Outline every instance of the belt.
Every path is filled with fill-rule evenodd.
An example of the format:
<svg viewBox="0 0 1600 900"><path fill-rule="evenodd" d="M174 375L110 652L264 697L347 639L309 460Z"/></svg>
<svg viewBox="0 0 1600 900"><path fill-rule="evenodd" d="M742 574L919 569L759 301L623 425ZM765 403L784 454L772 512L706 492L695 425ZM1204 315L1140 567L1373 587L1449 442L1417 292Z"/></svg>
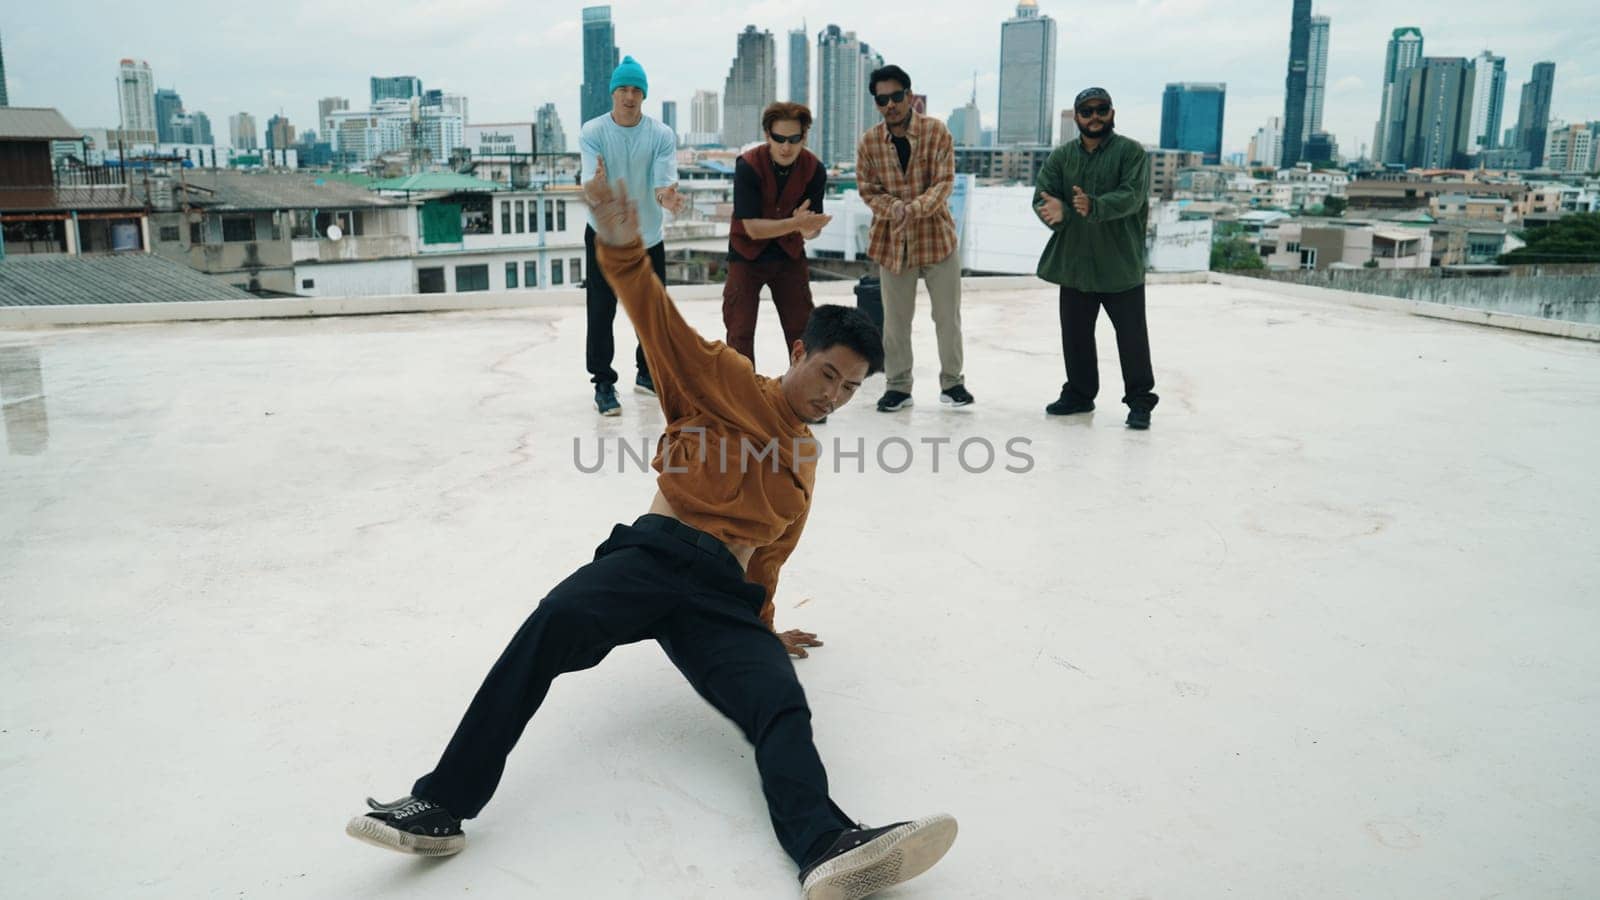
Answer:
<svg viewBox="0 0 1600 900"><path fill-rule="evenodd" d="M708 534L671 517L652 513L641 516L634 524L637 528L664 533L692 546L710 556L730 561L737 565L737 560L725 544Z"/></svg>

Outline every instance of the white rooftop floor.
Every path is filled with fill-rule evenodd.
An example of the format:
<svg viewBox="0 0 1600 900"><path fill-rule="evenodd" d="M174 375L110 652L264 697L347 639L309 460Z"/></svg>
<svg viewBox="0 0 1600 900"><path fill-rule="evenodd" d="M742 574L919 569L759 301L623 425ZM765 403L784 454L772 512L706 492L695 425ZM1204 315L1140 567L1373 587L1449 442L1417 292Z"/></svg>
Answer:
<svg viewBox="0 0 1600 900"><path fill-rule="evenodd" d="M1062 380L1054 294L1044 289L971 293L965 312L971 410L939 408L931 321L919 316L917 408L897 417L873 412L881 376L819 433L869 446L864 472L821 466L814 515L780 590L779 624L818 631L828 645L799 665L838 802L869 823L949 810L962 835L940 867L887 896L941 898L1341 898L1588 897L1600 883L1599 679L1600 346L1211 286L1152 286L1151 315L1160 405L1148 434L1123 429L1112 332L1102 318L1102 411L1063 422L1041 414ZM5 396L7 454L0 456L0 779L8 831L0 850L7 897L786 897L796 892L793 869L770 833L750 754L739 735L691 692L653 644L620 649L598 669L561 680L513 756L497 799L468 828L468 851L441 864L411 860L350 841L341 830L366 795L397 797L433 762L493 657L544 592L588 558L612 525L645 511L653 483L636 469L585 475L574 466L573 442L654 437L660 413L630 393L620 420L596 420L583 373L583 311L573 308L0 332L8 391L24 390L36 352L43 398ZM993 471L970 475L922 438L986 438L1002 451ZM872 455L879 440L899 436L917 449L909 472L888 475ZM760 352L769 368L782 352L771 307L763 311ZM1012 437L1030 439L1031 472L1003 471ZM720 335L718 303L685 303L691 322Z"/></svg>

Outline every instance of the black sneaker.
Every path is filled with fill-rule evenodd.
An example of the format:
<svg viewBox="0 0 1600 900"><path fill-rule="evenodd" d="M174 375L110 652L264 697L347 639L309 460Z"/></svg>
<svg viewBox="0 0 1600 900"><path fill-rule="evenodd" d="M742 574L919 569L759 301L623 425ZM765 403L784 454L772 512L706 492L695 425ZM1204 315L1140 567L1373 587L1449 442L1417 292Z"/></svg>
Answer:
<svg viewBox="0 0 1600 900"><path fill-rule="evenodd" d="M974 398L963 385L957 385L941 392L940 399L941 403L949 404L955 407L961 407L970 405L974 402Z"/></svg>
<svg viewBox="0 0 1600 900"><path fill-rule="evenodd" d="M1151 411L1146 409L1130 409L1126 422L1126 426L1130 429L1139 430L1148 430L1151 423Z"/></svg>
<svg viewBox="0 0 1600 900"><path fill-rule="evenodd" d="M846 830L821 856L803 868L799 875L805 900L856 900L919 876L939 861L951 847L957 834L957 823L953 817L941 814L913 822L903 822L875 829L858 828Z"/></svg>
<svg viewBox="0 0 1600 900"><path fill-rule="evenodd" d="M1090 412L1095 408L1093 402L1064 391L1058 400L1048 405L1045 409L1048 415L1062 416Z"/></svg>
<svg viewBox="0 0 1600 900"><path fill-rule="evenodd" d="M454 855L464 849L465 839L460 827L461 821L437 804L407 796L391 803L380 803L368 797L367 804L374 811L354 818L346 826L346 834L364 842L399 852L422 856L437 857Z"/></svg>
<svg viewBox="0 0 1600 900"><path fill-rule="evenodd" d="M880 412L893 412L908 408L914 404L910 393L893 390L889 390L878 400L876 409Z"/></svg>
<svg viewBox="0 0 1600 900"><path fill-rule="evenodd" d="M635 392L653 397L657 396L652 377L646 373L641 372L637 374L634 387Z"/></svg>
<svg viewBox="0 0 1600 900"><path fill-rule="evenodd" d="M611 417L620 415L620 404L617 397L614 384L602 384L596 386L594 404L600 415Z"/></svg>

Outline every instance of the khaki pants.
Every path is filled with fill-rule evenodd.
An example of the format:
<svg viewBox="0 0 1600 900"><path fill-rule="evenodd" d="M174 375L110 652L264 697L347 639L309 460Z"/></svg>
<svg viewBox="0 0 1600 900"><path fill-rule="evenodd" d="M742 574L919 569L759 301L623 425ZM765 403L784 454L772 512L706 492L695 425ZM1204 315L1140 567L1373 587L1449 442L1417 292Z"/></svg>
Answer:
<svg viewBox="0 0 1600 900"><path fill-rule="evenodd" d="M880 279L884 310L884 341L887 390L911 393L913 382L913 354L911 340L911 327L915 306L917 281L920 276L926 285L930 300L940 360L940 391L964 384L963 353L960 312L961 276L959 248L939 263L893 273L881 268Z"/></svg>

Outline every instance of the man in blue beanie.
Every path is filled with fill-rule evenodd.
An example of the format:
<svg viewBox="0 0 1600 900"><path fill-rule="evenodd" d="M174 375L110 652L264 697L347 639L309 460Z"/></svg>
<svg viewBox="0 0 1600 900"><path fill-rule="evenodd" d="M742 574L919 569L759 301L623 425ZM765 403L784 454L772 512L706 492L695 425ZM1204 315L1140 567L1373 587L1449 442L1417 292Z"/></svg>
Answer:
<svg viewBox="0 0 1600 900"><path fill-rule="evenodd" d="M642 237L656 275L665 284L664 211L678 213L687 207L687 199L677 193L676 136L671 128L642 114L642 104L649 91L645 70L630 56L625 56L611 76L612 111L583 123L579 141L583 183L594 179L598 168L613 182L623 180L637 203ZM596 236L592 211L585 234L586 251L587 367L595 388L594 404L602 417L621 414L615 386L619 376L612 364L615 350L613 328L618 298L598 265L595 246ZM655 390L641 346L636 349L636 390L654 397Z"/></svg>

